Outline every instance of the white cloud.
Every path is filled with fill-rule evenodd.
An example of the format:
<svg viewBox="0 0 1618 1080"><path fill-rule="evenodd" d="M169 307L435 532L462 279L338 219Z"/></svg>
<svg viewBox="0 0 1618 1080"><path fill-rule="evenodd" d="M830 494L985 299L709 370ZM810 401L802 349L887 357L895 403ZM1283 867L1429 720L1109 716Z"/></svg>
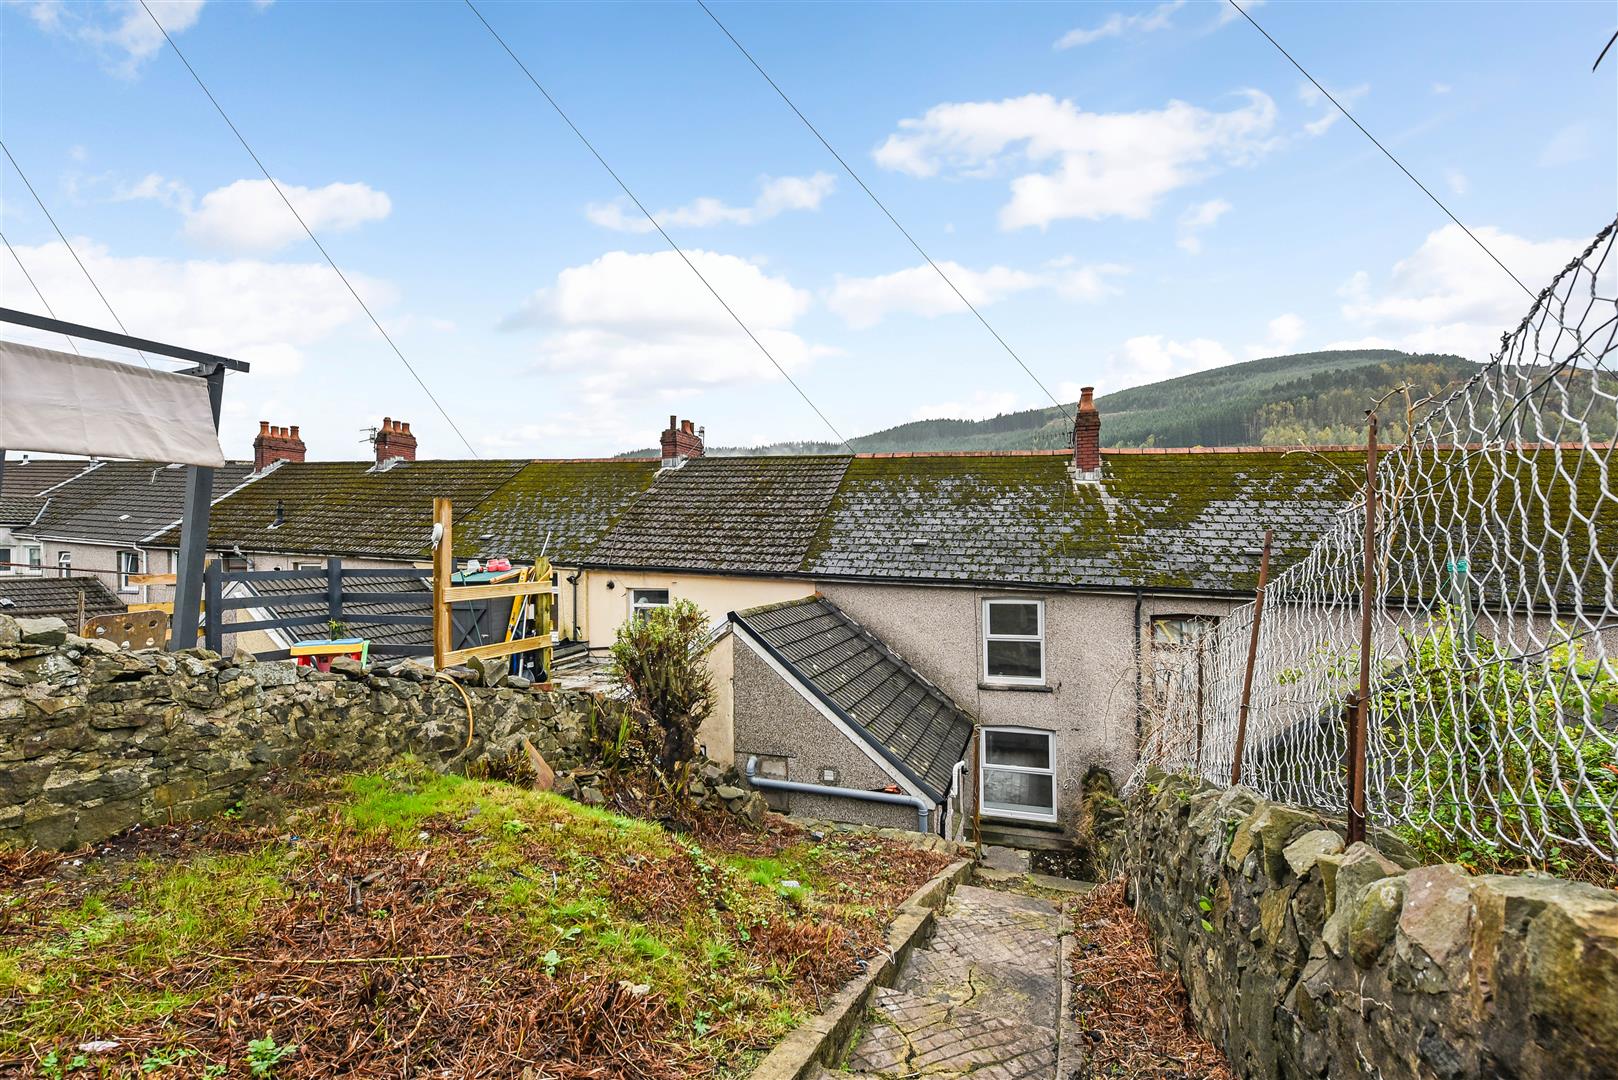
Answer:
<svg viewBox="0 0 1618 1080"><path fill-rule="evenodd" d="M1542 149L1537 162L1541 167L1552 168L1573 164L1586 159L1591 153L1591 142L1587 128L1581 123L1573 123L1559 129Z"/></svg>
<svg viewBox="0 0 1618 1080"><path fill-rule="evenodd" d="M1445 180L1452 193L1458 196L1464 196L1469 192L1470 186L1469 179L1464 173L1457 169L1452 168L1445 171Z"/></svg>
<svg viewBox="0 0 1618 1080"><path fill-rule="evenodd" d="M1307 106L1321 105L1323 111L1316 119L1305 124L1303 129L1311 136L1322 136L1342 118L1342 111L1328 99L1313 83L1305 82L1298 87L1298 99ZM1370 84L1362 84L1345 90L1334 90L1331 95L1346 109L1370 92Z"/></svg>
<svg viewBox="0 0 1618 1080"><path fill-rule="evenodd" d="M135 0L118 0L108 4L68 3L63 0L36 0L26 6L33 23L46 32L64 35L92 46L103 56L111 71L123 77L134 77L142 65L165 44L164 35L151 19L153 14L171 35L178 35L197 23L206 0L148 0L152 16Z"/></svg>
<svg viewBox="0 0 1618 1080"><path fill-rule="evenodd" d="M1304 330L1304 320L1298 315L1291 313L1285 313L1271 320L1268 325L1270 342L1277 348L1284 351L1292 347L1302 338Z"/></svg>
<svg viewBox="0 0 1618 1080"><path fill-rule="evenodd" d="M824 199L834 191L837 179L831 174L819 172L807 177L763 177L759 195L751 206L735 207L711 197L703 197L683 206L654 212L657 221L666 228L680 227L699 228L723 225L751 226L766 221L790 210L817 211ZM592 203L586 207L586 217L599 226L625 232L644 233L653 231L653 224L623 199L609 203Z"/></svg>
<svg viewBox="0 0 1618 1080"><path fill-rule="evenodd" d="M975 391L966 401L951 401L918 406L911 413L911 420L948 419L979 420L1014 411L1019 408L1019 399L1016 393L1008 391L981 391Z"/></svg>
<svg viewBox="0 0 1618 1080"><path fill-rule="evenodd" d="M233 252L267 253L303 238L305 233L268 180L241 180L205 194L195 208L186 212L185 234L208 247ZM391 211L390 196L363 183L332 183L316 189L280 182L280 187L309 228L317 233L352 229L368 221L383 220Z"/></svg>
<svg viewBox="0 0 1618 1080"><path fill-rule="evenodd" d="M1455 353L1481 362L1498 349L1501 334L1515 327L1529 308L1529 297L1457 226L1449 225L1430 233L1415 252L1396 263L1379 289L1368 272L1355 273L1339 290L1344 318L1378 341L1411 351ZM1474 233L1531 289L1539 289L1583 247L1582 242L1564 239L1533 241L1490 227L1474 228Z"/></svg>
<svg viewBox="0 0 1618 1080"><path fill-rule="evenodd" d="M777 372L674 251L643 254L615 251L560 272L552 286L539 291L521 311L505 322L507 328L542 326L547 332L539 346L540 364L544 369L578 374L584 402L599 407L625 395L677 395L708 386L776 380ZM739 257L694 249L686 254L787 371L800 369L835 350L805 342L792 328L812 304L809 293Z"/></svg>
<svg viewBox="0 0 1618 1080"><path fill-rule="evenodd" d="M1071 30L1055 43L1055 49L1062 50L1092 43L1110 37L1116 37L1135 32L1145 33L1171 28L1173 14L1185 5L1186 0L1170 0L1143 13L1126 15L1115 11L1100 24L1092 28Z"/></svg>
<svg viewBox="0 0 1618 1080"><path fill-rule="evenodd" d="M1434 82L1431 86L1431 92L1436 95L1446 95L1450 93L1453 88L1451 84L1440 82Z"/></svg>
<svg viewBox="0 0 1618 1080"><path fill-rule="evenodd" d="M1222 3L1218 5L1220 13L1216 20L1215 27L1222 26L1241 18L1240 14L1227 3ZM1251 12L1264 5L1267 0L1241 0L1240 7L1246 11Z"/></svg>
<svg viewBox="0 0 1618 1080"><path fill-rule="evenodd" d="M898 312L928 317L967 312L960 299L931 266L923 264L887 274L868 277L838 277L827 297L827 306L853 328L867 328ZM949 260L938 265L973 306L983 308L1014 294L1048 287L1073 300L1093 300L1117 291L1108 279L1126 272L1126 268L1116 264L1074 265L1071 259L1057 260L1035 273L997 265L978 272Z"/></svg>
<svg viewBox="0 0 1618 1080"><path fill-rule="evenodd" d="M304 350L358 320L362 313L325 264L264 262L256 260L189 260L115 255L103 244L75 238L74 249L133 334L223 354L253 362L253 381L295 374L303 367ZM105 326L110 318L64 245L54 242L16 250L60 318ZM373 309L393 303L396 291L386 282L351 273L350 279ZM9 259L0 263L0 291L22 304L33 299L33 293ZM59 348L60 338L45 343Z"/></svg>
<svg viewBox="0 0 1618 1080"><path fill-rule="evenodd" d="M1221 113L1173 100L1160 110L1110 114L1085 112L1071 101L1037 93L1000 101L940 104L918 118L904 119L873 155L882 167L928 178L947 170L961 176L980 177L1015 171L1010 200L1000 211L1001 228L1042 227L1061 219L1146 218L1164 194L1198 181L1223 164L1245 164L1268 150L1276 113L1274 102L1259 90L1244 91L1245 104Z"/></svg>
<svg viewBox="0 0 1618 1080"><path fill-rule="evenodd" d="M1169 339L1162 335L1142 335L1124 341L1122 356L1109 356L1109 363L1118 373L1118 386L1137 385L1235 363L1235 357L1220 343L1204 337L1182 342Z"/></svg>
<svg viewBox="0 0 1618 1080"><path fill-rule="evenodd" d="M1199 254L1202 247L1201 232L1211 227L1226 213L1232 209L1231 204L1224 199L1216 198L1187 208L1178 220L1178 246L1191 254Z"/></svg>

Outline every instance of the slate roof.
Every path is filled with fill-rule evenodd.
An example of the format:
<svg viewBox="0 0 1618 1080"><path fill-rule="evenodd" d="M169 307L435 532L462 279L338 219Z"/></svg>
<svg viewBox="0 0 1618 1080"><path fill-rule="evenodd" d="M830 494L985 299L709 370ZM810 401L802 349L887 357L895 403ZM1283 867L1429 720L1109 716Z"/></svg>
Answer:
<svg viewBox="0 0 1618 1080"><path fill-rule="evenodd" d="M73 478L96 463L86 458L14 458L8 456L5 462L3 482L0 486L0 496L37 496L54 486Z"/></svg>
<svg viewBox="0 0 1618 1080"><path fill-rule="evenodd" d="M457 518L486 499L529 464L520 460L419 460L376 471L373 462L282 462L212 507L208 544L211 549L257 552L417 560L428 558L434 497L450 497L455 503ZM174 527L151 539L158 546L178 546L179 530ZM278 501L285 511L282 525L274 526Z"/></svg>
<svg viewBox="0 0 1618 1080"><path fill-rule="evenodd" d="M457 513L455 544L457 558L502 556L530 564L543 552L555 565L575 566L602 537L621 513L651 485L659 467L659 459L617 459L609 460L542 460L530 462L468 514Z"/></svg>
<svg viewBox="0 0 1618 1080"><path fill-rule="evenodd" d="M176 524L183 515L186 468L142 461L104 461L47 491L45 509L26 531L26 535L117 544L135 544L157 530ZM251 473L251 464L236 461L214 470L213 498L217 499L242 483Z"/></svg>
<svg viewBox="0 0 1618 1080"><path fill-rule="evenodd" d="M0 576L0 613L15 618L24 617L35 618L52 616L62 618L72 627L77 625L79 596L83 592L86 617L125 611L125 605L99 578L89 575L64 577L22 576Z"/></svg>
<svg viewBox="0 0 1618 1080"><path fill-rule="evenodd" d="M719 457L690 459L681 467L659 473L647 492L630 505L583 562L586 566L669 568L766 574L794 573L802 569L805 555L849 465L849 456L802 456L794 457Z"/></svg>
<svg viewBox="0 0 1618 1080"><path fill-rule="evenodd" d="M16 526L25 525L33 521L44 507L46 500L36 497L7 494L0 495L0 526Z"/></svg>
<svg viewBox="0 0 1618 1080"><path fill-rule="evenodd" d="M1074 484L1067 452L882 455L853 458L801 567L813 576L1064 587L1143 588L1241 594L1254 589L1264 529L1275 527L1277 564L1302 553L1354 493L1355 468L1364 458L1352 451L1303 452L1241 451L1104 452L1101 484Z"/></svg>
<svg viewBox="0 0 1618 1080"><path fill-rule="evenodd" d="M971 737L973 721L944 694L887 646L825 598L810 598L733 613L730 618L763 644L796 679L839 714L853 730L933 798L941 803L949 792L953 768L962 758Z"/></svg>

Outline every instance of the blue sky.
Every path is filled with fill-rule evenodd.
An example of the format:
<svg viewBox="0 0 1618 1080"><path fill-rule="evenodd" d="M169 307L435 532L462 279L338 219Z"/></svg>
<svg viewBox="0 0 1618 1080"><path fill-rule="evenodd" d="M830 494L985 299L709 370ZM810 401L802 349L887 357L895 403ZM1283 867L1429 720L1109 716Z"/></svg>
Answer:
<svg viewBox="0 0 1618 1080"><path fill-rule="evenodd" d="M1091 382L1104 392L1256 356L1361 343L1482 357L1527 305L1525 297L1253 29L1217 3L1144 4L716 4L714 9L1059 397ZM722 444L827 437L827 430L682 266L461 3L164 2L153 9L482 456L594 456L652 444L670 412L693 418ZM484 3L485 14L845 436L929 415L979 416L1046 403L1042 393L921 264L918 256L693 2L609 5ZM386 415L411 421L427 457L465 453L134 3L0 5L0 132L132 332L253 360L256 370L227 389L225 450L245 456L259 420L300 425L314 457L363 457L362 432ZM1612 3L1354 4L1267 2L1251 12L1536 290L1618 209L1618 61L1589 68L1614 26ZM0 163L0 225L59 316L106 326L110 320L8 164ZM9 254L0 253L0 295L7 306L40 308Z"/></svg>

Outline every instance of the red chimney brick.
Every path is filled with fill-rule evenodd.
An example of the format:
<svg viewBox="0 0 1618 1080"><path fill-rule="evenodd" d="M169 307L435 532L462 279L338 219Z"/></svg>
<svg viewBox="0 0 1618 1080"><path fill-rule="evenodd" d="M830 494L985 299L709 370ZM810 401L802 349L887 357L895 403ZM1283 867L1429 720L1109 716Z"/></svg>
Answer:
<svg viewBox="0 0 1618 1080"><path fill-rule="evenodd" d="M277 461L301 462L305 460L306 447L299 435L299 427L295 425L289 428L272 425L261 419L259 433L254 442L254 471L260 471Z"/></svg>
<svg viewBox="0 0 1618 1080"><path fill-rule="evenodd" d="M661 435L662 466L666 468L675 466L688 459L703 456L704 446L704 438L695 431L692 420L681 420L671 414L668 427Z"/></svg>
<svg viewBox="0 0 1618 1080"><path fill-rule="evenodd" d="M1100 445L1101 417L1095 406L1093 396L1094 387L1081 387L1081 396L1074 422L1074 440L1073 463L1076 470L1086 479L1098 479L1101 466Z"/></svg>
<svg viewBox="0 0 1618 1080"><path fill-rule="evenodd" d="M409 423L384 417L381 428L377 431L373 441L376 462L381 463L391 459L416 460L417 440L411 432Z"/></svg>

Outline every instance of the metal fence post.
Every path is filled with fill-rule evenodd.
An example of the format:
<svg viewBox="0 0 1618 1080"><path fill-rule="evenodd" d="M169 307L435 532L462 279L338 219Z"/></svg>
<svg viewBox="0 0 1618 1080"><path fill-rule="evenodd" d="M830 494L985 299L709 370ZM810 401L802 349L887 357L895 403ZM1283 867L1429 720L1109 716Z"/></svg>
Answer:
<svg viewBox="0 0 1618 1080"><path fill-rule="evenodd" d="M1241 782L1252 687L1261 622L1263 615L1273 534L1273 529L1267 529L1264 535L1247 658L1244 673L1231 773L1231 785L1236 786Z"/></svg>
<svg viewBox="0 0 1618 1080"><path fill-rule="evenodd" d="M340 558L330 557L327 561L326 573L327 583L328 618L331 623L341 623L343 618L342 579L342 563Z"/></svg>
<svg viewBox="0 0 1618 1080"><path fill-rule="evenodd" d="M1359 652L1358 688L1353 704L1353 721L1349 743L1348 810L1348 843L1365 841L1367 818L1366 795L1368 713L1370 705L1370 676L1376 560L1378 419L1373 410L1368 415L1361 618Z"/></svg>
<svg viewBox="0 0 1618 1080"><path fill-rule="evenodd" d="M205 597L205 609L204 638L206 648L216 652L222 652L223 625L222 592L222 578L223 564L221 560L216 559L207 563L203 573Z"/></svg>

